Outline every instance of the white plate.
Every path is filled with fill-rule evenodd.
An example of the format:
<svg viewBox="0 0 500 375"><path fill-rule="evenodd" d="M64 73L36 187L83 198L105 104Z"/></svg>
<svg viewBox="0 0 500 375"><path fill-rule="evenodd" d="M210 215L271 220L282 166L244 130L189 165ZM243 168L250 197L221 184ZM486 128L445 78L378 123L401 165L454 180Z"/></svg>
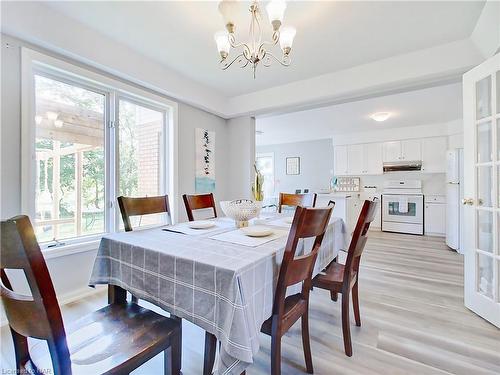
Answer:
<svg viewBox="0 0 500 375"><path fill-rule="evenodd" d="M200 221L196 221L188 222L188 227L192 229L207 229L215 226L216 225L213 221L203 220L198 220Z"/></svg>
<svg viewBox="0 0 500 375"><path fill-rule="evenodd" d="M263 226L255 225L256 226L251 226L242 228L240 229L242 233L248 236L253 237L264 237L273 234L273 231L267 227Z"/></svg>
<svg viewBox="0 0 500 375"><path fill-rule="evenodd" d="M286 217L285 219L284 217L284 222L290 224L293 222L293 217Z"/></svg>

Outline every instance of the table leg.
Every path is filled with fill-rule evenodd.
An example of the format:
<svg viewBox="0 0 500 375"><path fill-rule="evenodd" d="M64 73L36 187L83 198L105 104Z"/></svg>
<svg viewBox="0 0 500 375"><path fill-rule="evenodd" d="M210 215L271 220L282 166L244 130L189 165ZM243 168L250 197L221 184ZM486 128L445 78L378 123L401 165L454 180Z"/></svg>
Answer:
<svg viewBox="0 0 500 375"><path fill-rule="evenodd" d="M216 336L206 331L205 338L205 347L204 358L203 375L211 375L214 367L216 351L217 340Z"/></svg>
<svg viewBox="0 0 500 375"><path fill-rule="evenodd" d="M127 294L126 290L118 286L109 284L108 287L108 302L109 304L116 303L125 303L126 301L126 294Z"/></svg>

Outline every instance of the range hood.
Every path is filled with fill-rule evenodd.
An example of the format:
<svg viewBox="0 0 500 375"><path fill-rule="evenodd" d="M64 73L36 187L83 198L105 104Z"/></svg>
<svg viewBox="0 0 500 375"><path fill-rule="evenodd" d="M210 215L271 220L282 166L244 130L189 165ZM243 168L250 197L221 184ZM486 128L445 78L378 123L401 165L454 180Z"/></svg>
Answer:
<svg viewBox="0 0 500 375"><path fill-rule="evenodd" d="M422 161L418 160L416 161L406 161L384 162L383 165L383 172L387 172L408 171L420 171L422 167Z"/></svg>

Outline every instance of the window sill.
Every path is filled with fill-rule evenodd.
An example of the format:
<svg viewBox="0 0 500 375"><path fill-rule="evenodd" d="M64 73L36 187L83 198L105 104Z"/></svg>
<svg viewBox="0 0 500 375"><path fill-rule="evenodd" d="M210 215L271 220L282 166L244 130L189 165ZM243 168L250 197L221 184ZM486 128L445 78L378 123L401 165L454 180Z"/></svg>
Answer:
<svg viewBox="0 0 500 375"><path fill-rule="evenodd" d="M42 249L42 252L46 260L49 259L61 257L89 251L97 250L100 242L100 238L96 238L91 240L83 242L74 243L51 248Z"/></svg>

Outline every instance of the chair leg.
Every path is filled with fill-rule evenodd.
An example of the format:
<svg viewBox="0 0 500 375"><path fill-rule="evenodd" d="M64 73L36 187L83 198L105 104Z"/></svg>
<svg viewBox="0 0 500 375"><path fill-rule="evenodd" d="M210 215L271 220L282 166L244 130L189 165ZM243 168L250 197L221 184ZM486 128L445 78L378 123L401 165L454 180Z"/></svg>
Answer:
<svg viewBox="0 0 500 375"><path fill-rule="evenodd" d="M174 321L178 321L180 325L179 338L179 345L180 351L179 356L179 362L182 363L182 318L176 316L172 314L170 314L170 318L176 320Z"/></svg>
<svg viewBox="0 0 500 375"><path fill-rule="evenodd" d="M358 282L357 280L353 287L352 291L353 307L356 324L357 327L361 326L360 313L359 307L358 288Z"/></svg>
<svg viewBox="0 0 500 375"><path fill-rule="evenodd" d="M164 375L177 375L181 374L181 353L182 351L181 336L180 332L172 339L170 347L164 351Z"/></svg>
<svg viewBox="0 0 500 375"><path fill-rule="evenodd" d="M333 291L330 291L331 300L333 301L337 301L338 299L338 293Z"/></svg>
<svg viewBox="0 0 500 375"><path fill-rule="evenodd" d="M345 352L347 356L352 357L352 348L350 332L349 306L349 293L342 293L342 321L343 335Z"/></svg>
<svg viewBox="0 0 500 375"><path fill-rule="evenodd" d="M272 335L271 346L271 375L281 375L281 338L278 334L274 334Z"/></svg>
<svg viewBox="0 0 500 375"><path fill-rule="evenodd" d="M313 374L313 368L310 343L309 329L308 318L308 311L306 311L304 315L301 316L302 339L304 354L306 366L307 373Z"/></svg>
<svg viewBox="0 0 500 375"><path fill-rule="evenodd" d="M205 345L204 358L203 375L211 375L214 367L215 359L216 352L217 340L216 336L206 331L205 336Z"/></svg>

